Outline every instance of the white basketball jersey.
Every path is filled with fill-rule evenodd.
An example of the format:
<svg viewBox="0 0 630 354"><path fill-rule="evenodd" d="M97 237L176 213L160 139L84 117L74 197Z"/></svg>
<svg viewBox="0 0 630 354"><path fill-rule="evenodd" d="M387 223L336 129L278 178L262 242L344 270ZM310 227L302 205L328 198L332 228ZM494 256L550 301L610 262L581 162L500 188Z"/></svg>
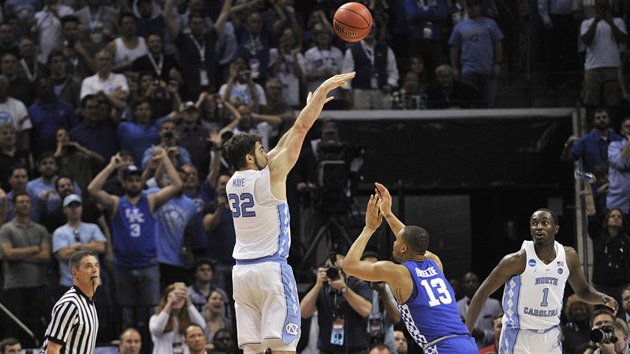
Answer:
<svg viewBox="0 0 630 354"><path fill-rule="evenodd" d="M271 192L269 167L259 170L236 171L230 179L226 187L236 235L236 242L232 257L237 260L255 259L274 255L287 258L290 246L290 216L287 202L276 198Z"/></svg>
<svg viewBox="0 0 630 354"><path fill-rule="evenodd" d="M564 247L556 241L554 245L556 253L556 258L548 264L543 263L536 254L533 241L524 241L521 248L526 250L527 263L525 270L522 274L513 276L505 287L503 298L503 306L505 314L503 318L503 326L522 329L543 330L559 325L565 286L569 273Z"/></svg>

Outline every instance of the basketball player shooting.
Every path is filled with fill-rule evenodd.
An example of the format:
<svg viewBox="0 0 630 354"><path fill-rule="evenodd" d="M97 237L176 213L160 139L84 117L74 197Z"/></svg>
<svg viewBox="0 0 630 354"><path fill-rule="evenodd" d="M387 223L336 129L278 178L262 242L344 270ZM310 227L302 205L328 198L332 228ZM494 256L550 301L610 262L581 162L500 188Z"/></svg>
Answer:
<svg viewBox="0 0 630 354"><path fill-rule="evenodd" d="M286 196L286 180L289 172L297 162L305 136L321 113L323 106L334 97L326 97L333 90L346 85L356 74L352 72L333 76L325 81L313 92L308 95L306 105L298 116L292 128L283 135L276 146L266 154L263 149L260 136L250 134L239 134L232 137L223 147L227 157L236 170L226 187L236 235L236 242L233 254L236 264L233 269L233 291L235 303L238 343L245 354L262 353L268 348L275 353L295 353L300 334L301 317L296 282L291 268L287 262L290 245L290 216Z"/></svg>

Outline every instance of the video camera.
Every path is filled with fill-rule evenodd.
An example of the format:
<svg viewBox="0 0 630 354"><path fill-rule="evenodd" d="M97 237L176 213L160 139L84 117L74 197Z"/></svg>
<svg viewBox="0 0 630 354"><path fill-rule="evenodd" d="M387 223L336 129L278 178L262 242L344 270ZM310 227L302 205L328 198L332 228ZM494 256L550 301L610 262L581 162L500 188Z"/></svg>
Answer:
<svg viewBox="0 0 630 354"><path fill-rule="evenodd" d="M614 334L614 327L611 325L605 325L598 328L592 330L590 334L590 339L592 342L605 344L612 343L616 343L618 339Z"/></svg>
<svg viewBox="0 0 630 354"><path fill-rule="evenodd" d="M318 146L317 185L317 189L314 198L314 207L322 212L331 213L344 213L348 211L352 195L353 179L358 176L358 172L362 165L363 149L356 147L352 147L341 141L336 123L330 122L325 122L322 127L321 140Z"/></svg>

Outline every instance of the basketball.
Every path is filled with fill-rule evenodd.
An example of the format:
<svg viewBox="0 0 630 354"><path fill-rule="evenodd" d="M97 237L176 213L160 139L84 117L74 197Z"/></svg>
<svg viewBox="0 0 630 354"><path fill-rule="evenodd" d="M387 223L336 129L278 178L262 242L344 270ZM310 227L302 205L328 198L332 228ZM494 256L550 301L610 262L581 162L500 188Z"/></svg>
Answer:
<svg viewBox="0 0 630 354"><path fill-rule="evenodd" d="M339 7L335 13L333 20L333 26L336 33L342 40L349 42L357 42L363 39L370 33L372 26L372 17L370 11L362 4L355 2L350 2Z"/></svg>

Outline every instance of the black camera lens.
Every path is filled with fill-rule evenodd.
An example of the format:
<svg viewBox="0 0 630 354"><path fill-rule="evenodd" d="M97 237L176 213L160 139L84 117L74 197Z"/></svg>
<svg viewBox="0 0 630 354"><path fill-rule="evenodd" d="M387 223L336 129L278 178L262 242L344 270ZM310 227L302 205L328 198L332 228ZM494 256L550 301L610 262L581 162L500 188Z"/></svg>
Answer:
<svg viewBox="0 0 630 354"><path fill-rule="evenodd" d="M328 278L333 281L338 279L340 278L339 271L336 267L327 267L325 271Z"/></svg>
<svg viewBox="0 0 630 354"><path fill-rule="evenodd" d="M168 139L172 139L174 136L173 132L169 131L165 133L164 132L164 137Z"/></svg>
<svg viewBox="0 0 630 354"><path fill-rule="evenodd" d="M614 334L614 326L606 325L599 328L593 329L590 334L590 340L596 343L616 343L618 339Z"/></svg>

